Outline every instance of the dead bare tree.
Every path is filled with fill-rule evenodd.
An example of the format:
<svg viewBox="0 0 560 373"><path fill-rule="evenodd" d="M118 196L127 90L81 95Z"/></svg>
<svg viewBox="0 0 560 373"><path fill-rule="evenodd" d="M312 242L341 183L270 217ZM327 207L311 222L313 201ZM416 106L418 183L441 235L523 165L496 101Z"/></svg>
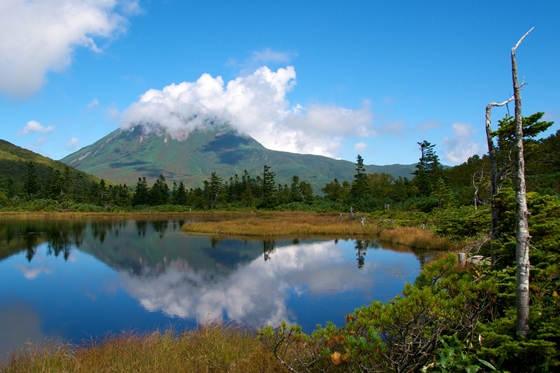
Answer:
<svg viewBox="0 0 560 373"><path fill-rule="evenodd" d="M526 195L525 172L524 150L523 141L523 126L521 92L521 87L518 80L516 57L515 52L518 47L521 43L533 29L532 27L528 32L523 35L511 50L512 72L512 76L515 104L515 119L516 123L515 140L516 184L516 256L517 272L516 281L517 335L526 336L529 330L529 272L530 268L529 253L530 236L528 225L528 212Z"/></svg>
<svg viewBox="0 0 560 373"><path fill-rule="evenodd" d="M480 203L482 205L487 204L487 201L480 197L479 194L480 185L478 184L485 181L485 175L484 168L483 166L480 170L473 173L472 182L474 190L473 197L473 201L475 210L477 210Z"/></svg>
<svg viewBox="0 0 560 373"><path fill-rule="evenodd" d="M499 234L497 230L498 224L500 217L500 212L496 203L495 202L495 197L498 192L499 186L499 180L507 168L505 165L498 173L497 164L497 153L493 138L493 132L491 126L491 111L493 107L500 107L506 105L514 99L512 95L509 99L500 103L496 102L489 103L486 107L485 123L490 167L490 192L491 214L490 236L491 244L491 260L493 265L496 262L495 253L494 241L498 238Z"/></svg>
<svg viewBox="0 0 560 373"><path fill-rule="evenodd" d="M485 120L487 141L488 148L488 152L490 164L490 193L492 199L498 193L499 180L497 165L497 155L496 149L493 138L493 133L491 125L491 111L493 107L500 107L506 105L514 99L512 95L509 99L500 103L496 102L489 103L486 108L486 116ZM495 225L494 216L494 208L492 214L492 224L495 229ZM506 168L505 167L500 170L501 171Z"/></svg>
<svg viewBox="0 0 560 373"><path fill-rule="evenodd" d="M474 203L474 207L476 211L478 207L478 205L477 207L478 197L478 191L479 189L476 183L475 178L478 172L475 172L473 175L473 179L472 179L474 190L475 188L474 197L473 195Z"/></svg>

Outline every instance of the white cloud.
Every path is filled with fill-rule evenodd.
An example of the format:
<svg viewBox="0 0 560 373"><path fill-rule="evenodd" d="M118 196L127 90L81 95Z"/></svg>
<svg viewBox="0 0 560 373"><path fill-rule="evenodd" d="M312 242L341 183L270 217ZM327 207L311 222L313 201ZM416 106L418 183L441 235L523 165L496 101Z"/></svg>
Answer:
<svg viewBox="0 0 560 373"><path fill-rule="evenodd" d="M445 159L454 163L463 163L470 157L475 154L479 154L483 152L482 146L472 140L474 134L476 130L472 125L461 123L453 123L452 128L454 135L453 137L443 137L443 144L445 155Z"/></svg>
<svg viewBox="0 0 560 373"><path fill-rule="evenodd" d="M19 136L24 135L31 133L41 133L45 134L50 132L54 130L53 126L44 127L38 122L34 120L31 120L26 124L22 130L18 131L17 135Z"/></svg>
<svg viewBox="0 0 560 373"><path fill-rule="evenodd" d="M37 277L42 273L49 274L53 271L50 268L46 267L30 267L18 264L16 264L15 267L22 272L22 273L26 279L31 280L35 279Z"/></svg>
<svg viewBox="0 0 560 373"><path fill-rule="evenodd" d="M360 143L355 144L354 149L358 151L362 151L366 149L367 148L367 144L363 142L358 142Z"/></svg>
<svg viewBox="0 0 560 373"><path fill-rule="evenodd" d="M101 109L101 111L104 115L106 117L107 121L114 121L119 119L120 113L116 105L116 104L113 103L107 107Z"/></svg>
<svg viewBox="0 0 560 373"><path fill-rule="evenodd" d="M249 60L253 63L259 64L260 65L265 64L270 62L279 63L288 63L292 58L292 54L290 53L274 51L269 48L259 51L254 51L251 56Z"/></svg>
<svg viewBox="0 0 560 373"><path fill-rule="evenodd" d="M66 142L65 147L68 151L74 151L78 149L79 149L79 139L75 137L72 137L71 139Z"/></svg>
<svg viewBox="0 0 560 373"><path fill-rule="evenodd" d="M282 65L288 65L292 59L298 55L292 52L282 52L273 50L269 48L265 49L260 51L253 51L249 57L240 62L235 59L231 58L226 62L226 66L230 66L239 69L239 76L245 76L250 75L261 66Z"/></svg>
<svg viewBox="0 0 560 373"><path fill-rule="evenodd" d="M402 137L406 130L406 125L404 121L400 120L395 120L397 121L393 121L386 123L385 123L379 128L378 132L381 134L389 134L398 137Z"/></svg>
<svg viewBox="0 0 560 373"><path fill-rule="evenodd" d="M138 0L13 0L1 0L0 5L0 64L0 92L10 95L24 97L32 94L39 90L46 80L45 76L48 71L60 71L71 64L73 50L80 46L88 48L95 52L101 51L94 39L98 37L111 37L123 31L127 24L126 17L139 11Z"/></svg>
<svg viewBox="0 0 560 373"><path fill-rule="evenodd" d="M97 98L94 98L87 106L88 109L91 109L98 106L99 104L99 100L98 102Z"/></svg>
<svg viewBox="0 0 560 373"><path fill-rule="evenodd" d="M142 123L149 133L160 126L172 133L184 132L208 125L208 118L229 123L240 131L248 134L270 149L301 153L307 153L334 156L342 149L342 138L350 136L366 137L374 135L371 125L373 118L368 102L364 102L362 108L354 110L332 105L315 105L305 108L298 104L292 106L285 96L296 85L296 74L293 66L280 68L275 72L266 67L258 68L253 74L232 80L225 84L221 77L214 78L208 74L204 74L195 82L185 82L178 84L172 84L160 90L152 89L143 94L138 102L134 103L124 111L121 117L122 128L129 128Z"/></svg>
<svg viewBox="0 0 560 373"><path fill-rule="evenodd" d="M43 137L39 137L34 143L26 143L25 146L26 149L36 152L39 152L42 146L49 140L48 136L41 136Z"/></svg>
<svg viewBox="0 0 560 373"><path fill-rule="evenodd" d="M50 263L44 255L39 252L42 244L35 249L34 259L32 263L20 264L16 263L14 266L22 273L25 278L29 280L33 280L42 274L48 275L52 273L52 267Z"/></svg>
<svg viewBox="0 0 560 373"><path fill-rule="evenodd" d="M424 122L417 124L416 128L418 131L425 132L429 131L433 129L437 129L442 127L444 126L443 122L442 122L438 120L429 120Z"/></svg>

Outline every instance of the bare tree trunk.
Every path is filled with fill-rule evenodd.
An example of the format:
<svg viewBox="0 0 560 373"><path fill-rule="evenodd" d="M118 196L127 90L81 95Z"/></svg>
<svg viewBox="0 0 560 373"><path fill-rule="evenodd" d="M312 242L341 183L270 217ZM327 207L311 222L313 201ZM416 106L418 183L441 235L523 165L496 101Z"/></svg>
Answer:
<svg viewBox="0 0 560 373"><path fill-rule="evenodd" d="M487 141L490 166L490 192L491 214L490 239L491 241L491 256L492 264L494 264L496 260L494 240L499 237L499 233L497 230L498 224L500 217L500 212L495 202L495 197L498 192L498 183L499 177L497 167L497 157L492 134L491 121L491 111L492 107L500 107L505 105L513 100L515 96L511 96L509 99L500 103L496 102L489 103L486 108L486 116L485 120Z"/></svg>
<svg viewBox="0 0 560 373"><path fill-rule="evenodd" d="M524 38L532 31L532 27L517 43L512 49L511 53L512 69L512 75L515 103L515 112L516 130L515 134L516 186L516 260L517 267L516 288L517 324L517 335L526 336L529 330L529 271L530 267L529 254L529 244L530 238L528 226L528 213L526 197L525 172L524 150L523 143L522 110L520 88L518 80L515 51Z"/></svg>
<svg viewBox="0 0 560 373"><path fill-rule="evenodd" d="M475 189L474 195L473 200L474 198L474 206L475 210L477 210L478 192L479 189L477 185L476 186L475 178L477 173L475 172L473 175L473 180L472 178L473 186Z"/></svg>

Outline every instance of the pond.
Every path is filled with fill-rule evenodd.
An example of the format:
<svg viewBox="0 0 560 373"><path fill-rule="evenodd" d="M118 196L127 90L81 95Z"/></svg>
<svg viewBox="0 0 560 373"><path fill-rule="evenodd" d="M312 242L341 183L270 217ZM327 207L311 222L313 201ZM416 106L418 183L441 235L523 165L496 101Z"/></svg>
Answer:
<svg viewBox="0 0 560 373"><path fill-rule="evenodd" d="M147 331L172 327L179 331L209 321L229 321L252 327L278 323L282 320L302 325L307 332L329 320L340 326L349 312L374 300L386 301L402 291L405 282L414 282L426 257L405 249L396 250L381 246L377 241L319 239L283 240L235 240L186 235L180 229L184 221L170 219L157 221L137 220L54 220L49 221L15 220L0 220L0 358L5 357L7 352L28 342L42 342L49 339L78 343L126 331Z"/></svg>

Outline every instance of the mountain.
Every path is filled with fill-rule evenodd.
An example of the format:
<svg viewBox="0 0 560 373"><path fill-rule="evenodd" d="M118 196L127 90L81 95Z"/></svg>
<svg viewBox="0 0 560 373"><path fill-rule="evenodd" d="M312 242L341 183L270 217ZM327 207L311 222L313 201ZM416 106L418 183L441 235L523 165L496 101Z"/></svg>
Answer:
<svg viewBox="0 0 560 373"><path fill-rule="evenodd" d="M68 166L60 161L56 161L26 149L22 148L4 140L0 140L0 188L6 188L9 178L14 183L14 187L19 190L28 172L28 165L29 161L33 162L37 171L37 177L40 184L44 185L52 170L57 170L63 173ZM79 177L89 181L100 181L95 177L88 175L84 172L73 169L70 167L68 171L73 178Z"/></svg>
<svg viewBox="0 0 560 373"><path fill-rule="evenodd" d="M68 165L101 178L120 184L135 185L139 177L146 177L150 186L162 174L168 182L182 182L188 187L202 186L204 181L209 179L211 173L215 172L226 181L236 174L240 177L246 169L252 176L262 175L264 165L268 165L275 174L277 183L290 184L292 176L297 175L303 180L311 184L316 192L335 179L352 181L355 173L355 163L316 155L308 155L269 150L250 136L240 134L228 125L211 125L208 129L182 133L171 134L162 129L147 134L143 126L139 125L129 130L118 129L91 145L84 148L60 160ZM368 173L383 172L398 176L409 177L414 170L414 165L371 166L365 166Z"/></svg>

